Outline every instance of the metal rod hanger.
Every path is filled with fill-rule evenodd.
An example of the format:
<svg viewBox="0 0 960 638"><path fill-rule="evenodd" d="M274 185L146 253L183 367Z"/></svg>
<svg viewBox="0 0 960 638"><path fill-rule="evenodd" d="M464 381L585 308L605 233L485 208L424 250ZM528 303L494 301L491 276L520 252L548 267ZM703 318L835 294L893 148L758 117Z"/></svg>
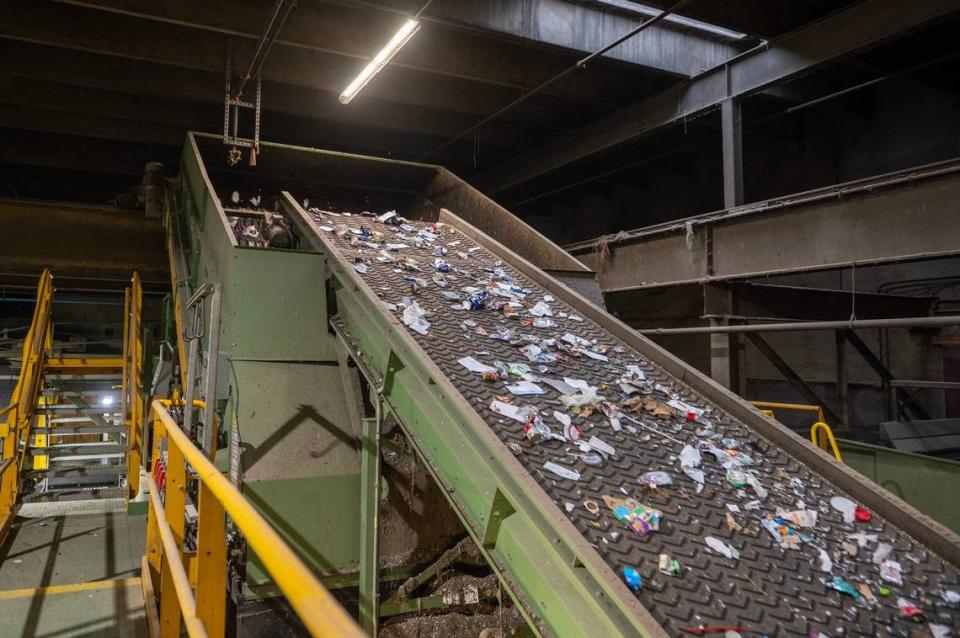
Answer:
<svg viewBox="0 0 960 638"><path fill-rule="evenodd" d="M296 0L277 0L274 10L258 43L256 51L247 71L241 78L240 84L234 96L235 99L239 100L250 82L259 74L263 63L276 41L278 35L290 13L296 5Z"/></svg>
<svg viewBox="0 0 960 638"><path fill-rule="evenodd" d="M934 327L960 325L960 316L953 316L853 320L797 322L781 323L702 326L675 328L662 328L638 330L639 333L646 336L692 334L726 334L830 330L843 329L893 328Z"/></svg>

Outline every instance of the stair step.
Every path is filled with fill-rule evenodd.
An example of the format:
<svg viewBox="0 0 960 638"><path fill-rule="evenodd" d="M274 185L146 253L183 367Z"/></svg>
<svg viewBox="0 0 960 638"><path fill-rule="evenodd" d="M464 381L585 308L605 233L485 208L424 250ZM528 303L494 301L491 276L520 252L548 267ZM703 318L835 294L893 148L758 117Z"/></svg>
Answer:
<svg viewBox="0 0 960 638"><path fill-rule="evenodd" d="M117 408L113 407L79 407L71 405L51 405L49 406L39 406L35 409L35 413L47 415L86 414L111 415L119 415L123 413Z"/></svg>
<svg viewBox="0 0 960 638"><path fill-rule="evenodd" d="M51 436L90 434L126 433L128 428L120 425L110 426L101 426L95 425L91 426L73 425L66 425L62 426L56 425L45 428L37 428L32 431L33 434L47 434Z"/></svg>
<svg viewBox="0 0 960 638"><path fill-rule="evenodd" d="M32 470L25 472L25 478L39 480L46 478L51 483L71 484L93 482L105 482L116 479L126 473L126 467L122 465L101 465L88 465L60 467L43 470Z"/></svg>
<svg viewBox="0 0 960 638"><path fill-rule="evenodd" d="M119 498L125 496L125 488L120 486L112 487L76 488L58 489L40 493L25 494L22 499L25 502L77 501L78 500L95 500Z"/></svg>
<svg viewBox="0 0 960 638"><path fill-rule="evenodd" d="M93 457L114 454L125 454L127 449L126 444L110 443L86 443L58 444L46 447L32 447L27 451L33 456L47 456L51 458L60 458L74 456Z"/></svg>

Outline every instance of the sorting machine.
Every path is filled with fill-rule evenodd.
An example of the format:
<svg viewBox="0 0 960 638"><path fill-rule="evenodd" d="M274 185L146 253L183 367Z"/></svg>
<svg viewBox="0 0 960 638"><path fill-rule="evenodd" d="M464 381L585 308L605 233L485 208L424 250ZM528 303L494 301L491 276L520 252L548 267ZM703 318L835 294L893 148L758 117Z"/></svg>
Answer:
<svg viewBox="0 0 960 638"><path fill-rule="evenodd" d="M323 582L357 607L364 628L375 633L380 616L417 608L383 604L390 584L415 574L468 534L535 636L661 636L733 626L773 635L908 633L914 626L896 607L899 595L923 605L929 622L957 627L959 609L947 599L960 585L960 540L954 533L804 440L606 313L590 271L543 236L441 167L263 143L256 167L227 166L220 137L189 134L179 176L167 199L167 225L177 310L178 369L184 395L204 400L205 413L184 417L197 423L205 449L219 448L216 462ZM658 402L691 406L694 416L634 414L615 429L601 410L582 418L583 438L598 437L613 448L597 467L578 461L579 447L569 441L526 437L522 425L491 410L491 402L508 395L501 382L487 382L457 362L464 356L507 361L524 360L515 346L464 325L467 319L491 334L516 321L496 312L458 310L432 286L415 291L402 268L367 256L365 273L354 266L361 251L332 226L397 232L360 213L394 211L409 221L413 231L444 229L439 245L454 241L473 250L461 266L479 275L497 268L532 300L551 299L558 334L571 333L607 354L602 358L568 356L548 366L547 377L576 377L613 398L624 366L638 366ZM707 454L701 465L707 476L702 491L680 469L681 448L714 437L733 439L758 462L751 469L770 493L757 512L744 507L757 494L737 494ZM855 599L830 585L834 577L880 589L870 546L853 555L841 549L857 531L891 545L903 569L902 582L890 598ZM239 611L277 594L255 555L243 551L242 539L233 539L231 598ZM759 522L764 515L798 507L797 502L820 513L801 549L783 549ZM287 249L244 245L231 218L238 196L290 236ZM604 495L650 502L663 514L657 531L640 536L620 525L604 503ZM414 332L402 321L403 297L413 298L430 314L427 334ZM828 504L841 495L872 513L858 529ZM562 407L555 391L512 399L548 415ZM637 478L652 469L669 471L674 484L654 491ZM679 576L658 572L658 555L669 554L683 565ZM415 260L430 265L434 242L412 249ZM733 558L708 547L707 537L719 538L739 555ZM634 591L624 579L623 567L636 568L644 582ZM559 476L544 467L556 462L580 476ZM739 531L728 524L729 505L738 503ZM405 469L388 461L399 455L412 459ZM820 559L820 549L832 557L827 570ZM351 216L327 216L319 211L352 212ZM599 504L599 513L583 506L588 500Z"/></svg>

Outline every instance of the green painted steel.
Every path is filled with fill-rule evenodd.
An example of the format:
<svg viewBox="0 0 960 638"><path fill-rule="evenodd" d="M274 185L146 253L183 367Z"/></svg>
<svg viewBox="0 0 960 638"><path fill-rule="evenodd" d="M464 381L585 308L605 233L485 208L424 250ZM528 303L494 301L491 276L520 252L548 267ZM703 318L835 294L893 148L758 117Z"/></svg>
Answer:
<svg viewBox="0 0 960 638"><path fill-rule="evenodd" d="M361 540L360 527L360 482L358 474L307 478L252 481L244 485L244 493L290 546L314 571L322 576L353 574L349 580L355 583L358 570ZM251 554L247 566L247 584L253 587L269 584L270 580L256 556Z"/></svg>
<svg viewBox="0 0 960 638"><path fill-rule="evenodd" d="M284 361L335 361L334 341L323 327L326 306L322 255L291 250L262 249L238 247L208 180L192 135L185 147L182 165L179 201L184 211L181 219L184 229L182 236L185 252L198 256L190 278L199 277L195 282L216 281L222 285L221 348L237 359Z"/></svg>
<svg viewBox="0 0 960 638"><path fill-rule="evenodd" d="M360 349L358 355L373 378L371 385L383 388L382 397L437 480L443 486L469 531L505 582L510 593L540 633L558 636L610 635L650 635L656 628L643 623L647 617L637 601L620 595L609 568L598 562L596 554L512 456L502 454L502 444L430 361L424 359L412 338L381 307L374 292L331 250L328 264L335 281L332 286L346 339Z"/></svg>
<svg viewBox="0 0 960 638"><path fill-rule="evenodd" d="M188 135L182 161L172 230L175 234L178 289L181 305L198 286L206 282L219 283L223 291L220 348L231 359L227 370L233 390L225 419L230 424L235 413L238 417L244 492L298 554L321 577L336 577L357 572L359 560L359 453L336 362L335 342L326 327L326 298L323 256L309 252L238 247L209 179L193 135ZM249 586L264 585L268 580L256 556L251 556L246 574ZM218 466L226 471L231 454L218 454Z"/></svg>
<svg viewBox="0 0 960 638"><path fill-rule="evenodd" d="M377 635L379 622L379 514L381 476L380 453L380 419L378 414L376 418L363 418L362 423L361 479L360 500L360 529L362 536L360 554L359 594L360 624L367 633L373 636Z"/></svg>
<svg viewBox="0 0 960 638"><path fill-rule="evenodd" d="M940 523L955 531L960 533L960 510L957 506L957 495L960 491L960 463L954 461L846 440L837 440L844 463L861 473Z"/></svg>

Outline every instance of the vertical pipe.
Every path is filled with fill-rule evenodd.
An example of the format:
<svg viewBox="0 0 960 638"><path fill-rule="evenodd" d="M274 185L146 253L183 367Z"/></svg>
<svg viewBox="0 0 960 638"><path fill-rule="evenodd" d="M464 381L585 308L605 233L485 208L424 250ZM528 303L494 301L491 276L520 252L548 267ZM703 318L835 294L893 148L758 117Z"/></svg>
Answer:
<svg viewBox="0 0 960 638"><path fill-rule="evenodd" d="M838 329L835 333L836 357L836 371L837 397L841 407L841 416L842 426L844 430L849 429L849 408L846 357L846 337L845 332Z"/></svg>
<svg viewBox="0 0 960 638"><path fill-rule="evenodd" d="M188 362L186 376L186 386L184 390L183 427L188 436L192 436L193 418L193 409L194 389L200 337L194 336L190 341Z"/></svg>
<svg viewBox="0 0 960 638"><path fill-rule="evenodd" d="M215 452L215 428L214 417L217 398L216 394L219 353L219 346L221 311L221 289L219 284L214 286L212 294L209 326L207 364L204 377L204 395L205 405L203 415L203 437L202 448L212 460Z"/></svg>

